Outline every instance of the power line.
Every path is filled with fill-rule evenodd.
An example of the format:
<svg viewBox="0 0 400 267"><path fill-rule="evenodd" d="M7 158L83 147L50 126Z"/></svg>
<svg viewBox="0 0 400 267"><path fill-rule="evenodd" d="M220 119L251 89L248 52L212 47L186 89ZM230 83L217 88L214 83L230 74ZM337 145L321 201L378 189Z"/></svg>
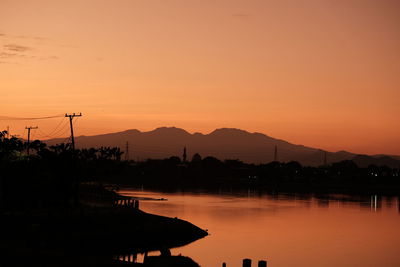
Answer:
<svg viewBox="0 0 400 267"><path fill-rule="evenodd" d="M52 134L53 138L55 136L59 136L63 135L63 134L68 132L68 120L65 120L65 122L61 127L61 128L57 130L57 131Z"/></svg>
<svg viewBox="0 0 400 267"><path fill-rule="evenodd" d="M64 123L58 130L54 130L49 134L44 133L44 132L39 129L40 134L41 133L43 137L48 138L55 138L60 137L67 131L68 125L68 120L62 120L61 123L65 122Z"/></svg>
<svg viewBox="0 0 400 267"><path fill-rule="evenodd" d="M0 120L33 120L48 119L62 117L63 115L61 114L59 115L50 116L40 117L18 117L6 116L0 115Z"/></svg>
<svg viewBox="0 0 400 267"><path fill-rule="evenodd" d="M51 134L47 134L39 129L40 135L40 137L44 139L48 139L57 138L65 136L66 133L68 129L68 122L67 120L63 121L65 122L63 126L55 132Z"/></svg>
<svg viewBox="0 0 400 267"><path fill-rule="evenodd" d="M75 129L80 129L79 124L80 126L80 121L78 124L78 122L80 118L81 117L76 117L74 123L74 129L77 130Z"/></svg>
<svg viewBox="0 0 400 267"><path fill-rule="evenodd" d="M45 133L39 129L38 128L39 134L39 138L43 139L46 138L51 138L51 136Z"/></svg>
<svg viewBox="0 0 400 267"><path fill-rule="evenodd" d="M53 135L49 135L39 129L38 130L39 133L38 138L41 139L51 139L61 137L63 136L59 135L60 136Z"/></svg>
<svg viewBox="0 0 400 267"><path fill-rule="evenodd" d="M33 131L31 134L31 140L35 140L35 138L37 135L36 136L36 131ZM37 127L37 129L38 129L38 128Z"/></svg>
<svg viewBox="0 0 400 267"><path fill-rule="evenodd" d="M58 124L48 135L49 136L53 135L65 120L65 119L63 116L61 120Z"/></svg>

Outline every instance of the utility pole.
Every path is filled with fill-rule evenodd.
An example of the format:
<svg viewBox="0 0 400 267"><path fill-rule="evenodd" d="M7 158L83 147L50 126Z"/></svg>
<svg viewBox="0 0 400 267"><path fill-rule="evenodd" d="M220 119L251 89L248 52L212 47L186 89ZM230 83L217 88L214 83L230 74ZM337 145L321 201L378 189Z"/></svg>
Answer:
<svg viewBox="0 0 400 267"><path fill-rule="evenodd" d="M82 116L82 113L77 114L75 113L71 114L67 114L66 112L65 117L68 117L70 121L71 138L72 148L73 152L75 149L74 133L73 130L73 124L72 122L74 117L78 117Z"/></svg>
<svg viewBox="0 0 400 267"><path fill-rule="evenodd" d="M127 140L126 144L125 153L125 160L128 161L129 159L129 143Z"/></svg>
<svg viewBox="0 0 400 267"><path fill-rule="evenodd" d="M27 148L27 154L29 157L30 151L30 133L32 129L38 129L37 125L36 127L29 126L31 127L26 127L24 128L28 130Z"/></svg>

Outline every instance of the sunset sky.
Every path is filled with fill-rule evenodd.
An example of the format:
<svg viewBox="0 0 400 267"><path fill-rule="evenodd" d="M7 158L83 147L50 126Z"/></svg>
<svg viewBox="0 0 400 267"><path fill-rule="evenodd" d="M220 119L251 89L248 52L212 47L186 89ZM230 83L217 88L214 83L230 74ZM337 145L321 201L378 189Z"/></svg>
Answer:
<svg viewBox="0 0 400 267"><path fill-rule="evenodd" d="M176 126L192 132L208 133L216 128L231 127L262 133L294 143L335 151L344 150L359 153L375 154L379 153L400 154L400 0L141 0L0 0L0 128L10 127L11 133L26 136L25 126L40 126L35 137L43 137L53 131L65 118L30 121L3 120L7 117L41 117L81 111L85 115L76 122L76 135L91 135L129 129L150 130L162 126ZM67 136L68 132L66 128L57 135Z"/></svg>

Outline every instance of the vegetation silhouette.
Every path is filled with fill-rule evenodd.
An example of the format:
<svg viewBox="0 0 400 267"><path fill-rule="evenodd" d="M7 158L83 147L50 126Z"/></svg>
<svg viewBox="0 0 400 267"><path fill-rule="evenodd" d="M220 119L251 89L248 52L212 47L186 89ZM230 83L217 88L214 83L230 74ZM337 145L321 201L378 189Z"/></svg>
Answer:
<svg viewBox="0 0 400 267"><path fill-rule="evenodd" d="M127 263L113 260L115 255L133 255L153 250L164 251L162 258L147 260L147 266L168 266L168 261L175 266L179 266L175 261L192 262L183 266L198 266L188 258L167 258L164 249L183 245L205 236L208 233L185 221L145 213L130 206L114 206L116 202L126 200L108 188L112 186L143 186L150 188L165 190L199 189L214 190L236 190L251 189L269 192L293 192L302 194L306 197L311 193L319 194L322 206L325 193L343 193L356 195L371 194L400 195L400 176L399 169L386 166L369 165L365 168L359 168L354 161L348 160L317 167L303 166L296 161L282 162L274 161L267 164L248 164L236 159L222 161L212 156L202 157L199 153L195 153L190 160L182 160L178 155L162 159L150 159L142 161L120 160L123 153L118 147L88 148L73 150L69 144L62 143L49 146L38 140L32 141L29 145L31 153L27 155L27 143L17 138L7 138L7 132L0 133L0 218L4 226L1 231L0 247L9 255L27 254L30 258L29 266L37 266L100 265L108 262L111 266ZM71 256L66 261L62 256L66 253ZM27 261L20 260L21 266L26 265ZM55 260L66 264L54 264ZM17 266L12 264L3 266Z"/></svg>
<svg viewBox="0 0 400 267"><path fill-rule="evenodd" d="M120 161L122 153L119 148L105 147L77 150L72 150L69 144L59 144L48 147L45 143L35 140L29 144L31 151L30 155L25 154L27 144L18 138L6 138L8 132L2 131L0 135L0 218L2 222L0 248L9 255L28 255L30 258L16 260L17 257L2 259L1 266L71 266L104 265L117 266L125 263L114 259L113 255L142 253L154 250L164 251L169 248L185 245L207 235L207 232L186 221L146 213L138 209L138 200L133 207L131 199L119 195L106 186L95 182L97 177L119 174L118 170L123 169L128 163ZM149 260L143 266L169 266L168 262L188 262L188 257L163 257L158 260ZM193 260L188 266L198 266ZM67 259L61 255L69 255ZM163 262L158 265L154 262Z"/></svg>
<svg viewBox="0 0 400 267"><path fill-rule="evenodd" d="M139 156L142 160L147 158L156 159L168 158L173 155L180 155L183 161L182 148L187 147L187 160L190 161L192 153L196 152L204 156L212 155L222 160L229 159L239 159L248 163L267 163L273 161L280 161L285 162L296 161L305 166L312 166L317 167L322 164L328 163L339 162L345 160L352 160L360 167L365 168L372 164L379 165L386 165L393 168L398 168L400 165L400 157L393 155L360 155L344 151L330 152L315 148L293 144L289 142L271 137L261 133L251 133L243 130L231 128L225 128L217 129L212 132L207 134L197 133L189 133L183 129L172 127L162 127L149 131L130 130L119 132L90 136L77 136L75 139L79 148L88 148L93 147L108 146L112 147L116 146L126 151L126 143L129 142L130 151L129 155L132 160ZM62 139L51 139L46 141L50 146L65 141Z"/></svg>
<svg viewBox="0 0 400 267"><path fill-rule="evenodd" d="M384 166L371 165L366 168L360 168L352 161L348 160L335 163L330 165L317 167L303 166L299 163L294 161L285 163L274 161L267 164L248 164L238 160L228 160L222 161L214 157L208 156L202 159L199 154L195 154L191 162L181 162L178 156L157 160L151 159L141 162L130 161L125 168L120 170L124 174L116 176L103 176L97 178L104 182L112 182L128 186L145 186L149 188L174 190L175 189L209 189L213 190L228 189L246 189L251 188L269 191L312 193L336 193L359 194L375 194L398 195L400 187L400 176L399 169L391 168Z"/></svg>

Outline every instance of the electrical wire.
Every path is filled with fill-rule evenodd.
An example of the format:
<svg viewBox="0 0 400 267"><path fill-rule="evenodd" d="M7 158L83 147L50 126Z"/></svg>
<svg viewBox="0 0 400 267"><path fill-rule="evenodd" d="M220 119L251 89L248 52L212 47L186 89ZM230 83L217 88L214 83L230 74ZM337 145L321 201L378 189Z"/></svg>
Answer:
<svg viewBox="0 0 400 267"><path fill-rule="evenodd" d="M63 133L67 133L69 125L69 121L68 120L64 120L54 129L50 134L46 134L46 137L49 138L60 138L65 134ZM79 118L78 116L75 120L74 125L74 130L76 127L76 122ZM59 125L61 125L63 121L66 122L59 128ZM58 128L60 129L56 130Z"/></svg>
<svg viewBox="0 0 400 267"><path fill-rule="evenodd" d="M59 137L58 133L65 129L66 125L66 122L61 128L58 126L62 125L63 122L65 122L65 120L62 120L51 132L47 134L40 129L40 128L38 129L40 133L42 139L43 138L49 138Z"/></svg>
<svg viewBox="0 0 400 267"><path fill-rule="evenodd" d="M30 138L31 140L35 140L36 132L37 131L31 131L31 135Z"/></svg>
<svg viewBox="0 0 400 267"><path fill-rule="evenodd" d="M67 120L65 124L63 124L63 126L61 128L54 133L53 132L53 136L58 136L62 135L68 131L69 123Z"/></svg>
<svg viewBox="0 0 400 267"><path fill-rule="evenodd" d="M68 137L64 139L61 143L70 143L70 141L71 137Z"/></svg>
<svg viewBox="0 0 400 267"><path fill-rule="evenodd" d="M18 117L6 116L0 115L0 120L34 120L47 119L63 117L64 115L65 114L61 114L52 116L38 117Z"/></svg>
<svg viewBox="0 0 400 267"><path fill-rule="evenodd" d="M52 136L57 130L65 120L65 117L63 117L56 127L49 133L48 132L47 136Z"/></svg>
<svg viewBox="0 0 400 267"><path fill-rule="evenodd" d="M76 117L74 121L73 128L74 126L74 132L78 132L78 128L79 129L81 128L77 126L79 126L79 123L77 123L80 118L81 117Z"/></svg>
<svg viewBox="0 0 400 267"><path fill-rule="evenodd" d="M39 130L43 137L48 138L54 138L61 137L67 130L68 126L68 122L67 120L63 120L64 124L60 127L55 127L60 129L56 130L55 132L54 130L49 134L44 133L43 131Z"/></svg>

